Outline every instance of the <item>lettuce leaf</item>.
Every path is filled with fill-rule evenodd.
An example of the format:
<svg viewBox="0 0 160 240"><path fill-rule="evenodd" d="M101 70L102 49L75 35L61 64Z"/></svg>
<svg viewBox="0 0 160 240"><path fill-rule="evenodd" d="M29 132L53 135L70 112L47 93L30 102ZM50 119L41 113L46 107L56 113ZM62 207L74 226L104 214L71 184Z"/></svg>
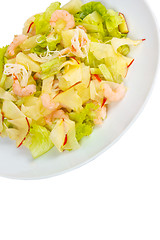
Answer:
<svg viewBox="0 0 160 240"><path fill-rule="evenodd" d="M90 52L89 51L88 56L85 60L85 65L90 66L92 68L98 68L98 67L100 64L104 64L104 59L101 60L97 60L95 56L94 56L92 52Z"/></svg>
<svg viewBox="0 0 160 240"><path fill-rule="evenodd" d="M94 125L93 118L94 120L95 114L95 110L99 107L93 103L88 103L83 109L80 113L77 113L73 112L69 114L70 119L76 123L76 135L77 141L80 141L84 136L88 136L92 133Z"/></svg>
<svg viewBox="0 0 160 240"><path fill-rule="evenodd" d="M7 46L0 48L0 80L2 78L3 70L4 70L5 58L4 56L7 50L8 46Z"/></svg>
<svg viewBox="0 0 160 240"><path fill-rule="evenodd" d="M100 25L99 26L99 32L102 31L102 27L103 25L105 35L108 36L121 38L126 36L126 34L121 34L119 31L118 27L122 22L122 20L118 12L115 11L110 9L106 9L106 7L99 2L90 2L86 4L85 4L81 7L81 11L75 15L75 21L78 23L83 25L83 22L87 16L88 19L88 15L93 14L95 11L101 16L102 20ZM95 23L92 24L95 25Z"/></svg>
<svg viewBox="0 0 160 240"><path fill-rule="evenodd" d="M53 4L52 2L48 8L47 8L45 12L45 16L47 21L50 21L52 15L54 11L59 10L61 5L61 3L59 2L53 2Z"/></svg>
<svg viewBox="0 0 160 240"><path fill-rule="evenodd" d="M48 50L52 51L56 50L56 46L61 42L61 36L57 34L52 34L51 36L47 37L44 35L40 35L39 39L38 37L37 40L37 45L33 48L31 50L32 53L37 53L35 54L41 55L41 54L43 55Z"/></svg>
<svg viewBox="0 0 160 240"><path fill-rule="evenodd" d="M120 23L121 25L122 21L121 17L120 17L118 12L116 12L113 10L109 9L108 11L107 9L107 15L105 16L105 20L106 26L108 31L111 32L115 29L117 29Z"/></svg>
<svg viewBox="0 0 160 240"><path fill-rule="evenodd" d="M59 67L61 66L64 61L65 63L66 58L57 58L59 57L53 59L53 60L46 62L42 64L41 65L42 73L52 73L57 72Z"/></svg>
<svg viewBox="0 0 160 240"><path fill-rule="evenodd" d="M50 21L49 23L52 14L55 10L59 10L60 8L61 3L57 2L53 3L46 9L46 10L43 14L39 14L35 15L35 21L34 21L36 28L36 34L44 34L42 35L46 34L47 35L50 31L51 30Z"/></svg>
<svg viewBox="0 0 160 240"><path fill-rule="evenodd" d="M50 133L46 128L39 125L33 124L35 125L32 125L29 136L28 137L24 144L25 146L29 148L34 159L35 159L39 157L47 152L54 146L50 138Z"/></svg>
<svg viewBox="0 0 160 240"><path fill-rule="evenodd" d="M76 17L80 16L78 17L83 20L86 16L94 12L95 11L97 11L102 17L105 16L106 16L107 12L107 11L104 5L101 4L103 3L97 2L92 2L94 1L87 3L82 6L81 9L81 10L76 16Z"/></svg>
<svg viewBox="0 0 160 240"><path fill-rule="evenodd" d="M83 4L81 0L72 0L70 1L62 7L62 10L65 10L69 12L69 13L74 15L75 14L81 10L81 7Z"/></svg>
<svg viewBox="0 0 160 240"><path fill-rule="evenodd" d="M104 35L105 33L105 31L103 25L103 21L101 15L96 11L94 11L94 12L86 16L83 20L81 24L82 25L84 26L89 33L100 33Z"/></svg>

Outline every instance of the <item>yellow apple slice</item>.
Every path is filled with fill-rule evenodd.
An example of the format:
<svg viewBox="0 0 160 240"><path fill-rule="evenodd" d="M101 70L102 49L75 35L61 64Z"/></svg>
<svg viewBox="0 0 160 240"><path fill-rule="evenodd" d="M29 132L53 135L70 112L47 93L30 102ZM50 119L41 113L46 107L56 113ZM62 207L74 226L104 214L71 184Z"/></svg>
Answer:
<svg viewBox="0 0 160 240"><path fill-rule="evenodd" d="M60 152L63 152L63 148L65 140L65 136L66 136L65 132L64 123L63 119L59 119L61 120L58 120L55 126L50 135L50 139L51 139L53 143L57 148Z"/></svg>
<svg viewBox="0 0 160 240"><path fill-rule="evenodd" d="M126 19L124 15L125 14L119 13L120 18L121 16L122 22L119 26L119 30L122 34L126 34L129 33L129 29L127 24Z"/></svg>
<svg viewBox="0 0 160 240"><path fill-rule="evenodd" d="M117 53L117 49L121 46L126 45L132 46L136 46L142 43L145 39L137 40L135 41L128 38L120 38L122 39L116 38L112 38L111 43L112 46L115 52Z"/></svg>
<svg viewBox="0 0 160 240"><path fill-rule="evenodd" d="M66 91L59 94L54 98L54 102L59 103L63 106L69 109L71 109L75 111L80 111L82 108L82 101L80 97L74 89L74 86L71 87L71 88Z"/></svg>
<svg viewBox="0 0 160 240"><path fill-rule="evenodd" d="M4 117L8 118L6 119L11 119L24 118L25 116L13 102L6 100L4 100L2 108L2 112L4 113Z"/></svg>

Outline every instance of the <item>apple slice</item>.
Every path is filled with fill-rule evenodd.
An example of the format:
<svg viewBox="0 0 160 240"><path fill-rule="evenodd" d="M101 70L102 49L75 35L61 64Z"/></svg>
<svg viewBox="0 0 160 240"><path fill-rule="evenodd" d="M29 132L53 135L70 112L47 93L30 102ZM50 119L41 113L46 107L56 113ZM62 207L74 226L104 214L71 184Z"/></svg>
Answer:
<svg viewBox="0 0 160 240"><path fill-rule="evenodd" d="M64 119L64 125L66 130L67 128L67 133L65 137L64 148L64 150L75 150L79 148L81 146L78 143L77 138L76 140L76 135L75 122L68 119Z"/></svg>
<svg viewBox="0 0 160 240"><path fill-rule="evenodd" d="M82 80L82 67L81 69L80 65L76 65L78 66L71 66L67 72L63 75L60 77L59 82L59 86L61 90L65 91L69 88L74 85L78 82L81 82Z"/></svg>
<svg viewBox="0 0 160 240"><path fill-rule="evenodd" d="M127 65L127 69L128 68L133 64L134 60L133 58L132 61Z"/></svg>
<svg viewBox="0 0 160 240"><path fill-rule="evenodd" d="M145 39L137 40L135 41L128 38L120 38L122 39L116 38L114 37L113 39L112 37L111 44L115 52L117 53L117 49L122 46L124 45L135 46L136 46L142 43Z"/></svg>
<svg viewBox="0 0 160 240"><path fill-rule="evenodd" d="M53 143L57 148L60 152L63 152L63 148L64 146L66 135L64 125L64 121L65 120L62 119L58 120L55 126L50 135L50 139L51 139Z"/></svg>
<svg viewBox="0 0 160 240"><path fill-rule="evenodd" d="M31 28L34 23L33 21L29 26L27 33L28 34L30 32Z"/></svg>
<svg viewBox="0 0 160 240"><path fill-rule="evenodd" d="M28 56L21 52L19 53L18 53L16 57L16 61L17 63L23 65L26 69L30 69L28 70L35 72L39 72L37 73L41 72L41 68L39 64L35 62Z"/></svg>
<svg viewBox="0 0 160 240"><path fill-rule="evenodd" d="M55 96L54 101L54 102L59 103L63 106L65 106L67 108L71 109L75 111L80 111L82 108L82 100L79 96L74 89L75 85L73 87L64 92L60 93L59 94Z"/></svg>
<svg viewBox="0 0 160 240"><path fill-rule="evenodd" d="M76 89L77 93L80 97L82 101L82 104L87 103L85 102L89 101L90 97L90 88L88 87L87 89L86 86L82 83L79 84L75 86L75 91Z"/></svg>
<svg viewBox="0 0 160 240"><path fill-rule="evenodd" d="M105 97L104 96L103 101L101 107L102 108L105 104L107 102L107 98Z"/></svg>
<svg viewBox="0 0 160 240"><path fill-rule="evenodd" d="M63 146L65 146L67 143L68 139L68 135L66 133L64 142Z"/></svg>
<svg viewBox="0 0 160 240"><path fill-rule="evenodd" d="M125 14L119 13L120 18L121 16L122 22L119 26L119 30L122 34L126 34L129 33L129 29L127 24L126 19L124 15Z"/></svg>
<svg viewBox="0 0 160 240"><path fill-rule="evenodd" d="M102 80L98 74L93 74L92 76L93 80L97 80L99 82L103 81Z"/></svg>
<svg viewBox="0 0 160 240"><path fill-rule="evenodd" d="M3 129L3 115L1 111L0 113L0 135L2 133Z"/></svg>
<svg viewBox="0 0 160 240"><path fill-rule="evenodd" d="M27 123L28 129L28 130L25 136L18 146L18 148L22 146L23 142L25 141L27 137L30 132L30 124L28 118L27 117L25 118Z"/></svg>
<svg viewBox="0 0 160 240"><path fill-rule="evenodd" d="M90 84L90 82L91 76L90 67L89 66L85 66L85 64L81 64L82 76L82 82L87 88Z"/></svg>
<svg viewBox="0 0 160 240"><path fill-rule="evenodd" d="M21 146L27 137L30 131L30 123L27 117L23 118L20 118L12 120L9 120L7 121L13 125L13 128L10 128L6 129L7 134L11 139L16 141L16 144L18 148Z"/></svg>
<svg viewBox="0 0 160 240"><path fill-rule="evenodd" d="M11 119L24 118L25 116L19 109L12 101L4 100L2 108L2 113L3 111L4 115L7 119Z"/></svg>
<svg viewBox="0 0 160 240"><path fill-rule="evenodd" d="M2 88L0 86L0 99L14 101L16 101L16 99L10 92L6 91Z"/></svg>

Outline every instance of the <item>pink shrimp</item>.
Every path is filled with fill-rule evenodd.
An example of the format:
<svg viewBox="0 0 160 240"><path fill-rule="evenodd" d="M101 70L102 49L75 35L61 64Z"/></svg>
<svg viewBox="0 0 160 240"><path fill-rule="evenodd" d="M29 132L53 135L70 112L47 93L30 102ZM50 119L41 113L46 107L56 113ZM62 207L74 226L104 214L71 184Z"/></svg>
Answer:
<svg viewBox="0 0 160 240"><path fill-rule="evenodd" d="M14 80L13 85L13 90L14 94L20 97L26 97L31 95L36 92L36 86L32 84L33 85L27 85L27 86L22 88L20 85L20 84L18 80Z"/></svg>
<svg viewBox="0 0 160 240"><path fill-rule="evenodd" d="M16 35L14 39L8 48L8 52L9 56L14 56L15 54L15 49L27 39L27 36L25 35L18 35L17 37Z"/></svg>
<svg viewBox="0 0 160 240"><path fill-rule="evenodd" d="M54 112L53 111L52 117L52 121L55 119L69 119L68 115L62 110L58 110Z"/></svg>
<svg viewBox="0 0 160 240"><path fill-rule="evenodd" d="M45 117L45 120L48 125L49 125L53 124L51 123L54 122L55 119L69 119L68 115L62 110L58 110L56 111L55 111Z"/></svg>
<svg viewBox="0 0 160 240"><path fill-rule="evenodd" d="M106 106L102 106L104 107L100 107L96 112L96 118L94 120L94 124L97 125L101 125L102 124L104 119L106 118L107 112Z"/></svg>
<svg viewBox="0 0 160 240"><path fill-rule="evenodd" d="M63 19L66 23L65 30L72 29L75 27L75 23L74 16L72 15L68 12L64 10L56 10L52 15L50 20L50 24L53 28L54 27L56 26L56 22L61 19L62 21Z"/></svg>
<svg viewBox="0 0 160 240"><path fill-rule="evenodd" d="M117 102L123 99L126 93L126 88L122 82L122 84L114 83L110 82L112 83L104 83L102 88L103 88L104 95L110 103L111 102Z"/></svg>
<svg viewBox="0 0 160 240"><path fill-rule="evenodd" d="M55 104L54 99L51 99L49 94L45 94L45 92L41 97L42 102L43 106L49 110L53 110L54 111L58 108L59 104L60 103L56 103Z"/></svg>

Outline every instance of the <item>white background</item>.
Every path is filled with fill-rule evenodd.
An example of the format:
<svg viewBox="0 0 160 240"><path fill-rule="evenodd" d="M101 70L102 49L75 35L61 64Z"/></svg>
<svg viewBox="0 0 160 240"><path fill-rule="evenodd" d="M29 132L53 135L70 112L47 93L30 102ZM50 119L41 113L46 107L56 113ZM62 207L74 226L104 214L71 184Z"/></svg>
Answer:
<svg viewBox="0 0 160 240"><path fill-rule="evenodd" d="M0 240L88 240L160 240L160 72L159 74L151 96L144 110L138 119L125 135L113 146L105 153L95 160L79 169L58 177L50 179L37 181L19 181L0 178ZM160 7L158 0L148 0L160 23L159 11ZM24 8L27 1L21 1ZM11 12L13 8L8 9Z"/></svg>

